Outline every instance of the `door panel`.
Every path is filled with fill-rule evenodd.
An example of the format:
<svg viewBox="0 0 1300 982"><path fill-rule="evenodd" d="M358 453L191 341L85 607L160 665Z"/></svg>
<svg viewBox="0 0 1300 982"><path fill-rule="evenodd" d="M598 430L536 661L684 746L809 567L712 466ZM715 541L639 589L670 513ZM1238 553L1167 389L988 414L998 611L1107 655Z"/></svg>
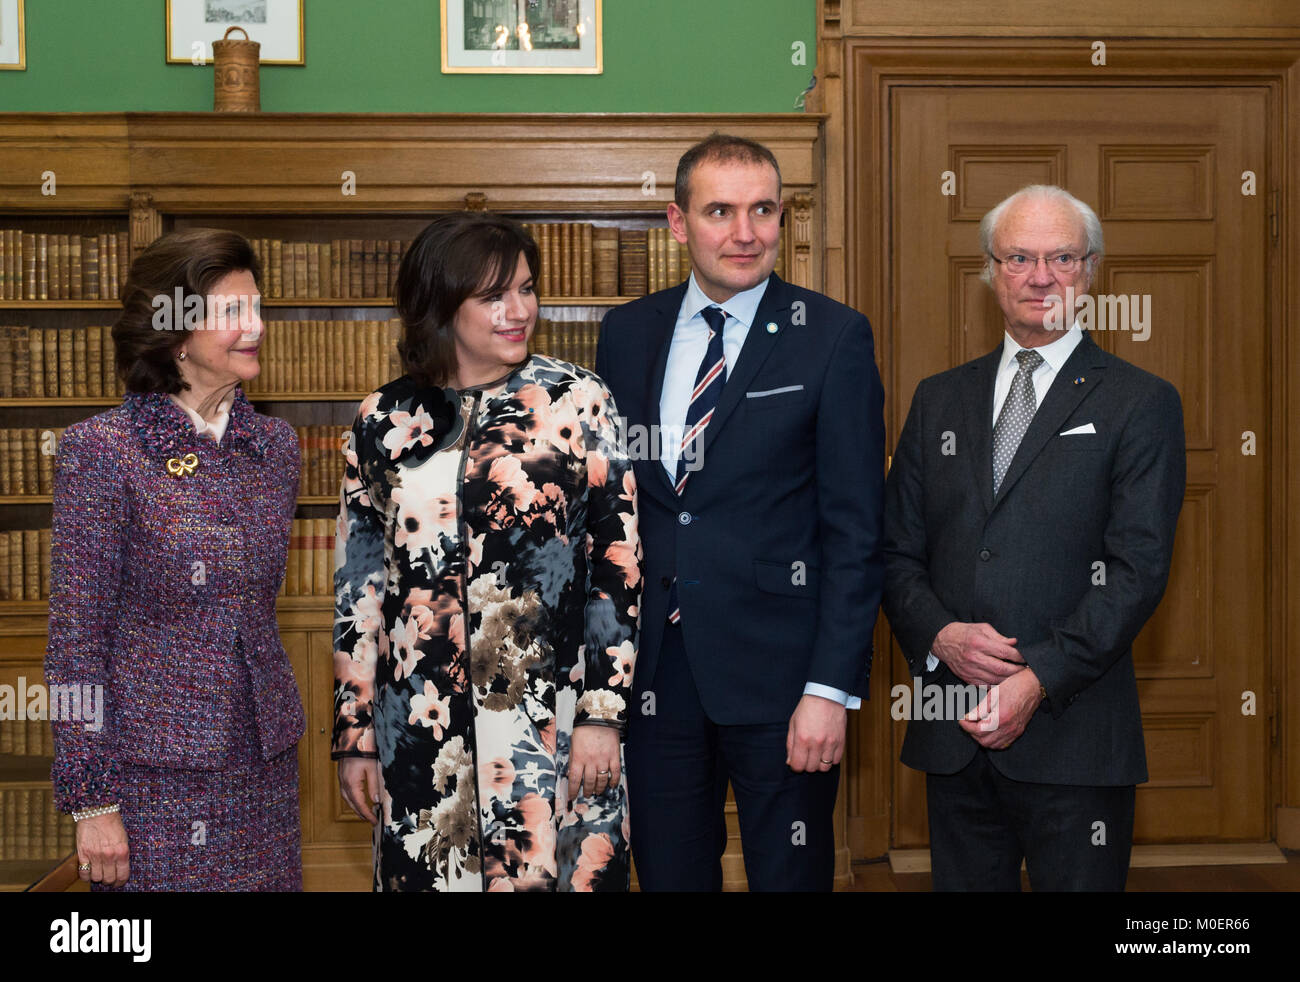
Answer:
<svg viewBox="0 0 1300 982"><path fill-rule="evenodd" d="M1174 383L1184 401L1188 481L1166 597L1134 645L1151 780L1138 791L1135 839L1140 842L1251 840L1267 838L1268 722L1266 712L1266 558L1268 547L1264 434L1267 415L1266 207L1266 92L1253 87L1076 89L1031 85L1013 87L926 87L895 90L891 106L893 283L891 415L894 439L920 379L988 352L1003 338L1002 317L991 292L980 280L979 219L996 202L1027 183L1058 183L1094 207L1102 221L1108 252L1095 280L1094 293L1150 297L1149 337L1122 330L1094 330L1093 337L1105 349ZM924 776L895 763L892 843L899 848L927 842ZM894 647L889 684L910 683L907 665ZM1254 171L1260 195L1244 195L1242 172ZM1247 431L1259 440L1255 456L1241 453ZM942 193L946 170L956 178L955 194ZM906 724L894 723L894 761ZM1255 695L1255 716L1242 713L1249 692Z"/></svg>

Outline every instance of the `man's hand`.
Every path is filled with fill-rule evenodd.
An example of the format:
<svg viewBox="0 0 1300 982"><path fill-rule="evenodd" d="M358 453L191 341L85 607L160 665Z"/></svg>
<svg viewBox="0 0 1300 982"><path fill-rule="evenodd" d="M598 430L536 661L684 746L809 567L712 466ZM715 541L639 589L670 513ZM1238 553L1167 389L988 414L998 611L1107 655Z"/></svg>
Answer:
<svg viewBox="0 0 1300 982"><path fill-rule="evenodd" d="M374 826L379 820L374 808L379 803L380 772L378 759L365 757L344 757L339 760L338 775L341 794L356 814Z"/></svg>
<svg viewBox="0 0 1300 982"><path fill-rule="evenodd" d="M931 649L939 660L948 665L959 678L968 684L995 686L1024 668L1024 661L1014 646L1017 639L1003 636L987 623L951 622L938 632Z"/></svg>
<svg viewBox="0 0 1300 982"><path fill-rule="evenodd" d="M1004 749L1019 738L1042 700L1040 681L1031 668L1024 668L991 689L983 701L960 721L959 725L982 746L991 750Z"/></svg>
<svg viewBox="0 0 1300 982"><path fill-rule="evenodd" d="M833 765L840 763L844 750L847 716L846 708L833 700L805 694L798 704L790 720L787 736L787 765L796 772L829 771Z"/></svg>

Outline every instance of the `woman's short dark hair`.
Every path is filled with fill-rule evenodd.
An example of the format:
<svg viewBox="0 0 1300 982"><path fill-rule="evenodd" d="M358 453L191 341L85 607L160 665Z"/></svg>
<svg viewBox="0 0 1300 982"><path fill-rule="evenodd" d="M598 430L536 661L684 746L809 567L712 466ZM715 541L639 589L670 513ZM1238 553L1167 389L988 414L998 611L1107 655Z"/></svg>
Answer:
<svg viewBox="0 0 1300 982"><path fill-rule="evenodd" d="M445 386L455 377L457 368L452 327L457 310L468 298L489 296L506 290L514 279L519 255L523 255L535 282L540 273L539 251L535 241L518 222L499 215L483 212L453 212L437 218L420 233L403 256L396 281L395 305L403 323L403 339L398 346L405 371L423 384Z"/></svg>
<svg viewBox="0 0 1300 982"><path fill-rule="evenodd" d="M182 379L175 360L177 352L187 339L182 310L175 307L176 288L180 288L183 297L199 296L203 304L199 307L200 323L206 310L206 300L222 277L235 272L249 271L260 288L262 270L249 242L234 231L206 228L189 228L161 236L142 251L130 267L121 298L123 309L112 328L116 369L128 391L178 393L189 386ZM158 325L161 309L168 312L164 329Z"/></svg>

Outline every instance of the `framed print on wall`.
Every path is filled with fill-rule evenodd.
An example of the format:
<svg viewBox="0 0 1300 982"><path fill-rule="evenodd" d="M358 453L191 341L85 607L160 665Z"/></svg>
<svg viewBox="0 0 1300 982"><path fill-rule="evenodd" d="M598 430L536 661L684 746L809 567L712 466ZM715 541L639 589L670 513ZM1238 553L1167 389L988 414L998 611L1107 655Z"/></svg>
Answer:
<svg viewBox="0 0 1300 982"><path fill-rule="evenodd" d="M212 42L223 38L228 27L243 27L250 39L261 44L260 64L305 65L303 0L166 0L166 62L173 64L206 64L212 61Z"/></svg>
<svg viewBox="0 0 1300 982"><path fill-rule="evenodd" d="M442 73L600 74L602 70L601 0L441 0Z"/></svg>
<svg viewBox="0 0 1300 982"><path fill-rule="evenodd" d="M24 0L0 0L0 70L25 70L25 43Z"/></svg>

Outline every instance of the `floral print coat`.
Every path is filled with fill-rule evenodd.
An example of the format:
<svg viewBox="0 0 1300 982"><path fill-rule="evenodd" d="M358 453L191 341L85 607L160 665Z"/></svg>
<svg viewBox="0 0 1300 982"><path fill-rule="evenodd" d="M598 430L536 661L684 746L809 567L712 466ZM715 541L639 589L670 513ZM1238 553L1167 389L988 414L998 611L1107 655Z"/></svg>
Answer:
<svg viewBox="0 0 1300 982"><path fill-rule="evenodd" d="M626 729L636 645L642 570L633 469L621 445L614 401L597 375L573 365L535 354L505 379L458 393L421 385L407 375L385 385L364 400L343 447L346 461L336 545L334 657L336 682L333 756L378 757L382 779L374 883L376 890L627 890L629 874L626 783L568 804L567 772L573 726L588 723Z"/></svg>

